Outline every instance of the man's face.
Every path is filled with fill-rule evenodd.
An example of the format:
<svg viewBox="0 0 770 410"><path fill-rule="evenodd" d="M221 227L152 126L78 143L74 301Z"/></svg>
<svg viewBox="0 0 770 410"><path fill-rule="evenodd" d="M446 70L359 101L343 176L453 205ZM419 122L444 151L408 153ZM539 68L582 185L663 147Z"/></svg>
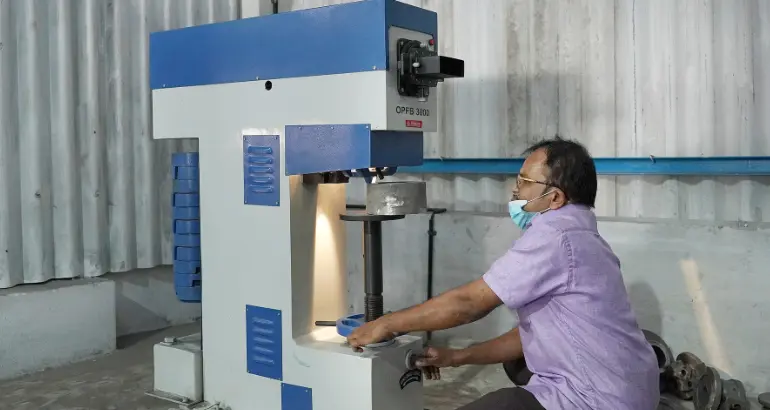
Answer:
<svg viewBox="0 0 770 410"><path fill-rule="evenodd" d="M523 209L530 212L541 212L549 209L557 209L564 205L565 199L563 192L557 188L547 185L549 173L546 163L547 156L544 149L539 149L528 156L524 162L517 179L517 184L513 191L513 198L531 201Z"/></svg>

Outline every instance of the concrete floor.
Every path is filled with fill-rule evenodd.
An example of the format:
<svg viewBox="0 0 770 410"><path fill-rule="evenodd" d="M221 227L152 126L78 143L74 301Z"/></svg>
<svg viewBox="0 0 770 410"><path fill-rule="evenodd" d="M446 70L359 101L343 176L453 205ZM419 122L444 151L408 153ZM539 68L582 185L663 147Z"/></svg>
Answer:
<svg viewBox="0 0 770 410"><path fill-rule="evenodd" d="M177 410L175 405L147 396L143 393L152 389L152 346L167 336L184 336L199 331L199 325L187 325L120 339L119 350L109 355L59 368L49 370L16 379L0 382L0 410ZM479 366L443 370L441 381L426 381L426 407L432 410L452 410L502 386L510 384L500 366Z"/></svg>
<svg viewBox="0 0 770 410"><path fill-rule="evenodd" d="M18 379L0 382L0 410L177 410L178 406L144 395L152 389L152 346L167 336L183 336L199 331L199 324L176 327L121 339L118 344L119 350L112 354L83 362L26 376ZM442 381L425 381L426 407L431 410L453 410L485 394L511 384L500 366L469 366L442 370Z"/></svg>

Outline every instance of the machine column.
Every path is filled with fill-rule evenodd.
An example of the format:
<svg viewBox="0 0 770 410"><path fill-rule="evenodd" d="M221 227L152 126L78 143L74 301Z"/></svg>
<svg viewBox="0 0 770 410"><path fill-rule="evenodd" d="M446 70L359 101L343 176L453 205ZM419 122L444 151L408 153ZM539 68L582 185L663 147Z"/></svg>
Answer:
<svg viewBox="0 0 770 410"><path fill-rule="evenodd" d="M406 215L372 215L361 211L340 215L340 218L345 221L355 221L363 223L364 241L363 247L364 259L365 310L364 315L365 321L372 321L383 316L383 294L382 237L382 222L403 219Z"/></svg>

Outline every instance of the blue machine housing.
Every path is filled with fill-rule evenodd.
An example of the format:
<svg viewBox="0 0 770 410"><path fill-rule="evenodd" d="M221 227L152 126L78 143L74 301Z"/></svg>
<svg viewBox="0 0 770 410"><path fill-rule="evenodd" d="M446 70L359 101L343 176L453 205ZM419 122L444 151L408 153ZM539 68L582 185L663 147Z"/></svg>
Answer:
<svg viewBox="0 0 770 410"><path fill-rule="evenodd" d="M388 28L397 27L432 35L437 44L437 13L392 0L366 0L358 2L276 14L160 32L150 34L150 84L152 89L157 89L277 79L339 74L388 69Z"/></svg>
<svg viewBox="0 0 770 410"><path fill-rule="evenodd" d="M389 28L397 27L430 35L437 44L438 21L437 13L393 0L366 0L357 2L152 33L150 37L150 83L152 90L264 80L269 80L388 70L389 54ZM351 175L368 177L367 169L388 167L391 174L399 166L418 166L422 164L424 135L420 132L404 132L370 131L367 124L349 124L333 126L325 125L285 128L286 175L294 175L338 171L357 171ZM279 206L279 201L262 193L259 201L246 198L246 203L264 206ZM251 193L258 187L245 183L244 190ZM244 173L245 180L255 180L250 174ZM276 187L272 195L277 196Z"/></svg>
<svg viewBox="0 0 770 410"><path fill-rule="evenodd" d="M318 125L286 126L285 131L285 147L286 175L297 175L344 170L348 171L397 166L417 166L423 163L423 132L371 131L369 124L337 125Z"/></svg>

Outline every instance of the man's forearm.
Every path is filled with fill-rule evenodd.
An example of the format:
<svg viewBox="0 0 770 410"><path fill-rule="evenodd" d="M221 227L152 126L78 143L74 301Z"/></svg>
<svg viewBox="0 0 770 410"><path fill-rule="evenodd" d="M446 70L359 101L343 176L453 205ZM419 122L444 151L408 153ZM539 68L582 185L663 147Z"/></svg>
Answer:
<svg viewBox="0 0 770 410"><path fill-rule="evenodd" d="M453 366L472 365L479 365L496 364L518 359L523 358L523 350L520 338L518 327L494 339L456 351Z"/></svg>
<svg viewBox="0 0 770 410"><path fill-rule="evenodd" d="M488 288L484 289L479 288L479 283L473 283L449 291L437 297L410 308L387 315L383 318L386 322L389 330L395 333L406 333L418 331L435 331L447 329L473 322L486 316L497 305L486 302L480 304L479 300L489 299L489 295L482 295L483 292L489 292Z"/></svg>

